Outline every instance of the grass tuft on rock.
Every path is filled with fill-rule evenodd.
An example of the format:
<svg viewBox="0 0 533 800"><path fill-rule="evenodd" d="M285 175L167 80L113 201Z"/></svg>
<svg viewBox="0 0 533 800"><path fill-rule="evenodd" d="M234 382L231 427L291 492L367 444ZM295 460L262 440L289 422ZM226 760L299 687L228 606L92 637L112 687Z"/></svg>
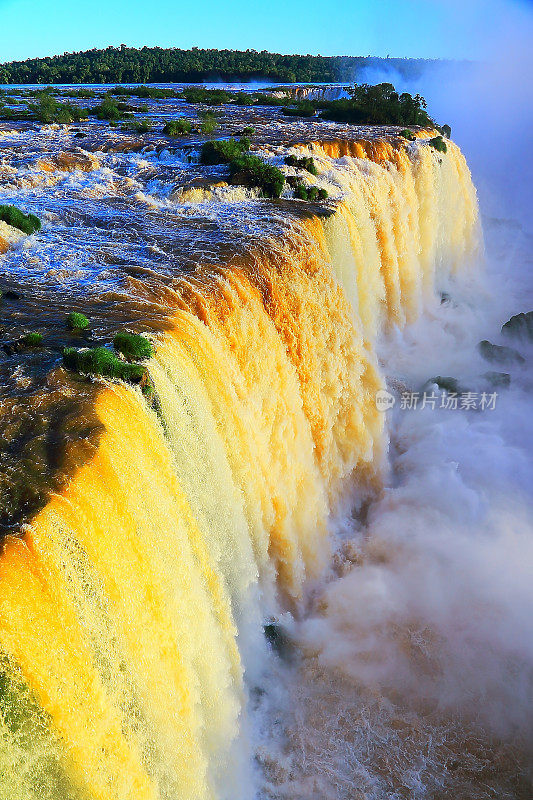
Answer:
<svg viewBox="0 0 533 800"><path fill-rule="evenodd" d="M137 134L142 134L150 132L152 128L152 124L150 120L146 119L136 120L131 124L130 129Z"/></svg>
<svg viewBox="0 0 533 800"><path fill-rule="evenodd" d="M18 229L24 233L30 235L41 229L41 223L38 217L32 214L24 214L21 210L14 206L10 205L0 205L0 219L9 225Z"/></svg>
<svg viewBox="0 0 533 800"><path fill-rule="evenodd" d="M63 363L66 368L81 374L99 376L121 380L128 383L139 384L146 380L147 373L145 368L137 364L132 364L122 361L110 350L104 347L99 347L88 349L64 348L63 353Z"/></svg>
<svg viewBox="0 0 533 800"><path fill-rule="evenodd" d="M201 133L208 135L212 134L218 127L219 125L218 121L214 113L210 112L205 112L202 116L202 121L200 127Z"/></svg>
<svg viewBox="0 0 533 800"><path fill-rule="evenodd" d="M113 341L114 348L125 356L130 361L140 361L151 357L153 353L153 348L149 340L145 337L141 335L123 331L116 334Z"/></svg>
<svg viewBox="0 0 533 800"><path fill-rule="evenodd" d="M238 140L231 138L228 140L209 140L202 145L200 156L200 160L202 164L207 165L228 164L234 159L249 151L250 145L250 140L246 137L242 137Z"/></svg>
<svg viewBox="0 0 533 800"><path fill-rule="evenodd" d="M179 118L177 119L171 120L166 123L163 129L163 133L168 136L173 137L190 134L192 129L192 124L190 120L185 118Z"/></svg>
<svg viewBox="0 0 533 800"><path fill-rule="evenodd" d="M38 347L42 345L43 341L43 335L38 332L29 332L23 336L21 340L22 344L28 347Z"/></svg>
<svg viewBox="0 0 533 800"><path fill-rule="evenodd" d="M78 330L76 331L84 330L88 329L90 324L88 319L83 313L79 312L71 312L67 318L67 327L72 330Z"/></svg>

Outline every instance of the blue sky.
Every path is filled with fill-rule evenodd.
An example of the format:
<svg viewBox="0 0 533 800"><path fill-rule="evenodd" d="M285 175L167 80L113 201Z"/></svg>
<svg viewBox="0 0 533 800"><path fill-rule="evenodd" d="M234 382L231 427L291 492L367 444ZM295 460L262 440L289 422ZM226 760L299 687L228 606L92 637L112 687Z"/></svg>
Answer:
<svg viewBox="0 0 533 800"><path fill-rule="evenodd" d="M250 48L292 53L375 55L469 58L483 58L499 26L501 13L520 5L531 7L531 0L405 0L298 0L272 0L268 3L246 0L235 0L231 3L214 0L187 0L107 0L90 4L74 0L0 0L0 62L125 43L132 46L153 45L187 47L191 46L242 49Z"/></svg>

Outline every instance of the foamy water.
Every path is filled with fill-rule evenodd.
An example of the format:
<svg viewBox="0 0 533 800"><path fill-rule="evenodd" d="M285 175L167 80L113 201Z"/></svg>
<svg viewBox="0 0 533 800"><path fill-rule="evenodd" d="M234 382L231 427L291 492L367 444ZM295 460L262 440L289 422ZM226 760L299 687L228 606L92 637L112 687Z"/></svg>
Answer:
<svg viewBox="0 0 533 800"><path fill-rule="evenodd" d="M340 520L334 574L325 587L316 591L304 620L284 620L295 645L294 663L280 666L264 704L265 728L258 752L267 777L262 797L301 798L449 797L529 797L532 730L533 649L531 566L533 555L531 486L533 477L531 399L533 381L529 365L511 367L511 388L498 391L494 410L460 410L424 408L401 410L401 390L420 391L432 375L454 375L479 398L489 390L483 377L488 367L475 348L481 338L510 345L498 330L512 312L531 307L529 237L510 220L485 222L487 249L486 272L473 282L461 281L445 304L434 303L413 326L383 339L380 348L381 363L397 402L389 416L389 477L381 495L361 515ZM523 340L516 346L530 362L533 347Z"/></svg>

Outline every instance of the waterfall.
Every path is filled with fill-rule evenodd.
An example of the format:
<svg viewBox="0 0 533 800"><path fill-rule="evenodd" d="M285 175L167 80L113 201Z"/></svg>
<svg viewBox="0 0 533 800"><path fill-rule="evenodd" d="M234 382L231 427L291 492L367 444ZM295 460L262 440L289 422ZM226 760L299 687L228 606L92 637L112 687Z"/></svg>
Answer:
<svg viewBox="0 0 533 800"><path fill-rule="evenodd" d="M252 796L247 711L248 678L265 651L261 625L277 609L297 609L329 565L331 520L346 504L378 489L387 446L383 415L376 409L375 393L384 385L374 347L381 330L413 322L430 296L471 268L480 245L475 192L465 160L453 142L443 155L422 141L400 146L393 141L332 141L305 145L318 165L318 179L337 187L343 195L332 215L288 220L284 238L264 236L253 256L225 267L202 268L161 290L157 301L168 309L171 323L157 339L154 357L147 364L157 401L149 403L138 389L116 384L101 388L93 408L103 428L94 456L80 465L67 484L17 534L6 537L0 562L0 746L1 800L233 800Z"/></svg>

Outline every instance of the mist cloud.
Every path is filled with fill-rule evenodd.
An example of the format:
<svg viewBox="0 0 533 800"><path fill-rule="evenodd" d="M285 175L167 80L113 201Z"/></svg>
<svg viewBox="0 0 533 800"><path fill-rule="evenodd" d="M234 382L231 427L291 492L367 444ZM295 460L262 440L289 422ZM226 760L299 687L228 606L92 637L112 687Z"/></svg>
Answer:
<svg viewBox="0 0 533 800"><path fill-rule="evenodd" d="M464 151L480 194L482 211L492 216L510 216L518 220L527 230L532 230L531 211L533 204L533 160L530 152L533 124L533 89L531 78L533 71L533 6L529 3L498 0L471 0L465 3L453 0L446 3L451 22L448 36L454 36L454 26L459 30L466 24L471 25L473 38L483 37L483 61L470 61L468 66L462 64L437 66L427 70L416 81L409 81L392 69L369 69L358 79L372 83L391 81L400 91L419 92L426 97L431 115L441 124L451 124L452 136Z"/></svg>

